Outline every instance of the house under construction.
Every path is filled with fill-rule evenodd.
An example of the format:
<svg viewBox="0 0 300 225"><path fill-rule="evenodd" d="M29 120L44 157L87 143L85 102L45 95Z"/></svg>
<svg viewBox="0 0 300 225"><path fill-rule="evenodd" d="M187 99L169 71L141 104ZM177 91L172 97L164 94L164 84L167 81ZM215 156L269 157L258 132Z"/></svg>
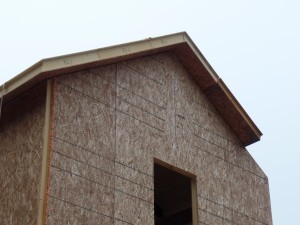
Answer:
<svg viewBox="0 0 300 225"><path fill-rule="evenodd" d="M161 37L42 60L7 82L0 88L2 99L0 129L0 224L15 225L53 225L82 224L152 225L272 225L268 178L247 151L246 146L259 141L262 134L186 33L178 33Z"/></svg>

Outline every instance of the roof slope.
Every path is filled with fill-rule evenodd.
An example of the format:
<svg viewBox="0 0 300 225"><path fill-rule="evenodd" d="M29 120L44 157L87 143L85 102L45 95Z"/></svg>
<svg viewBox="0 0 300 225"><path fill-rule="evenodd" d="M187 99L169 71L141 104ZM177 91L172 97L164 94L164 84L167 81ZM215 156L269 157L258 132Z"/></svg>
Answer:
<svg viewBox="0 0 300 225"><path fill-rule="evenodd" d="M8 101L12 98L41 81L54 76L62 74L95 67L120 61L158 53L162 52L171 51L176 55L198 82L199 86L205 94L244 145L246 146L259 140L262 134L254 123L230 91L221 79L215 72L190 38L186 32L178 33L154 38L98 49L56 57L44 59L38 62L10 80L5 83L5 87L2 94L4 102Z"/></svg>

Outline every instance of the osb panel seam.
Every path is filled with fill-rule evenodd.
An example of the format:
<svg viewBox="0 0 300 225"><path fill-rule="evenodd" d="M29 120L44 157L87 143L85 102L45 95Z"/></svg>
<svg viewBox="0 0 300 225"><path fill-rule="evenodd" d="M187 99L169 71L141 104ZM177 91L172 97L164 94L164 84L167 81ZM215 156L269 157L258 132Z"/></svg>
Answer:
<svg viewBox="0 0 300 225"><path fill-rule="evenodd" d="M165 65L164 61L160 59L158 55L150 55L149 58L152 58L150 59L154 60L159 63L163 66L165 66Z"/></svg>
<svg viewBox="0 0 300 225"><path fill-rule="evenodd" d="M149 174L135 168L121 162L116 160L115 162L119 164L135 171L142 174L147 176L153 178L153 175Z"/></svg>
<svg viewBox="0 0 300 225"><path fill-rule="evenodd" d="M143 109L147 111L153 110L150 112L160 117L161 118L165 116L166 115L158 115L160 114L164 114L166 109L165 107L161 106L158 105L139 95L121 86L116 84L117 96L117 97L127 101L136 106L138 105L142 107L140 108L144 107Z"/></svg>
<svg viewBox="0 0 300 225"><path fill-rule="evenodd" d="M231 219L226 218L226 216L222 216L212 212L211 210L206 209L199 207L198 206L198 210L200 210L206 213L208 213L212 215L226 220L234 224L240 225L241 224L234 223L233 213L236 213L242 215L244 217L260 223L260 224L267 225L269 225L268 224L261 221L248 215L233 209L224 205L218 203L212 200L206 198L199 195L196 196L198 197L205 200L206 201L212 202L220 207L230 211L231 215Z"/></svg>
<svg viewBox="0 0 300 225"><path fill-rule="evenodd" d="M116 82L114 82L106 78L104 78L95 73L96 72L91 71L91 75L92 74L96 76L100 77L108 82L110 82L110 83L115 85L115 87L116 91L119 87L120 88L130 93L139 98L144 100L145 101L146 101L151 104L152 104L161 109L165 110L166 108L163 106L159 105L144 97L135 92L128 89L121 85ZM119 96L116 98L119 98L123 100L126 100L124 99ZM114 64L117 66L118 66L118 64ZM158 117L162 119L164 118Z"/></svg>
<svg viewBox="0 0 300 225"><path fill-rule="evenodd" d="M121 63L137 71L146 77L153 80L162 85L165 83L162 74L166 73L165 72L164 68L164 64L159 63L154 57L144 57L140 58L137 58L133 60L128 60ZM148 66L151 65L150 67ZM156 69L151 69L154 68Z"/></svg>
<svg viewBox="0 0 300 225"><path fill-rule="evenodd" d="M164 93L166 91L163 85L158 84L151 80L146 80L142 79L143 77L139 74L132 70L127 67L122 66L122 64L118 64L118 76L117 83L118 87L120 87L129 91L140 97L145 99L149 102L161 108L164 108L166 102L165 96L161 95L152 96L150 93L154 91L158 94L160 93ZM137 88L142 86L144 89L142 92L140 88Z"/></svg>
<svg viewBox="0 0 300 225"><path fill-rule="evenodd" d="M268 179L264 176L258 174L246 168L241 166L236 163L230 161L216 155L210 152L205 150L202 148L195 145L191 146L212 155L227 162L244 170L248 171L248 172L261 178L262 179L266 180ZM244 157L236 155L235 153L220 146L216 144L215 143L208 140L195 134L193 134L197 137L206 141L207 142L212 144L218 147L223 151L228 153L230 154L232 159L236 158L236 157L246 161L254 166L257 166L257 164L249 159L247 159Z"/></svg>
<svg viewBox="0 0 300 225"><path fill-rule="evenodd" d="M107 160L112 161L110 158L104 155L102 155L97 152L95 152L87 148L82 147L70 142L68 142L68 141L57 136L54 136L53 138L62 142L67 143L67 144L84 151L95 155L95 156L99 156L99 157Z"/></svg>
<svg viewBox="0 0 300 225"><path fill-rule="evenodd" d="M151 104L156 106L161 109L166 110L165 106L158 105L158 104L148 99L133 91L128 89L123 86L119 84L117 84L117 87L121 88L127 91L140 98L146 101Z"/></svg>
<svg viewBox="0 0 300 225"><path fill-rule="evenodd" d="M253 172L230 161L220 157L214 154L213 154L210 152L196 146L191 146L199 150L209 154L221 160L238 168L242 170L243 171L245 171L252 175L256 176L261 179L267 181L267 178ZM231 154L233 154L232 152Z"/></svg>
<svg viewBox="0 0 300 225"><path fill-rule="evenodd" d="M165 131L161 129L150 124L149 123L137 118L136 116L133 116L121 110L111 106L108 104L98 100L99 99L96 99L79 91L58 81L56 82L59 83L59 84L71 89L76 92L80 94L85 96L86 97L91 99L96 102L100 103L112 109L114 109L119 112L124 114L137 120L159 131L164 133ZM148 112L147 112L147 113L151 114ZM159 119L161 119L160 117Z"/></svg>
<svg viewBox="0 0 300 225"><path fill-rule="evenodd" d="M125 113L124 111L117 109L116 110L116 111L123 114L136 120L150 127L159 131L163 133L164 133L166 132L162 129L152 125L150 123L146 122L145 121L138 118L137 117L137 116L130 115L129 113Z"/></svg>
<svg viewBox="0 0 300 225"><path fill-rule="evenodd" d="M130 194L124 191L118 190L120 189L115 189L115 191L129 196L133 198L137 199L143 202L151 205L152 207L154 203L153 201L149 201L142 198L134 195L132 194Z"/></svg>
<svg viewBox="0 0 300 225"><path fill-rule="evenodd" d="M70 203L78 206L79 207L89 209L103 214L109 216L113 216L113 212L111 209L111 205L114 203L110 201L110 197L113 195L114 191L112 188L106 186L92 180L85 178L81 176L75 175L68 171L62 170L52 166L53 174L57 177L53 177L52 184L53 184L50 196ZM64 185L59 184L61 181L65 181Z"/></svg>
<svg viewBox="0 0 300 225"><path fill-rule="evenodd" d="M204 130L214 135L216 135L216 136L221 138L222 139L227 141L228 142L234 144L232 145L237 145L239 147L244 148L243 146L237 143L236 143L233 141L229 139L228 138L221 135L215 132L208 129L193 121L192 124L197 126L198 127L199 127Z"/></svg>
<svg viewBox="0 0 300 225"><path fill-rule="evenodd" d="M91 212L96 213L103 216L113 219L113 216L106 215L100 212L95 211L91 209L84 207L80 205L75 204L65 200L54 197L56 196L51 196L51 195L48 197L55 199L55 200L63 202L68 204L74 206L78 207Z"/></svg>
<svg viewBox="0 0 300 225"><path fill-rule="evenodd" d="M79 91L78 90L73 88L73 87L67 85L59 81L57 81L55 82L66 87L73 90L74 91L86 97L91 99L96 102L100 103L106 106L107 107L112 108L110 109L114 109L115 108L106 103L94 98L91 96Z"/></svg>
<svg viewBox="0 0 300 225"><path fill-rule="evenodd" d="M73 177L74 176L85 180L91 183L97 184L101 186L109 189L114 190L114 188L110 186L99 182L84 176L80 175L76 173L74 173L68 170L52 165L52 169L53 168L59 171L69 174Z"/></svg>
<svg viewBox="0 0 300 225"><path fill-rule="evenodd" d="M214 109L210 108L205 105L198 102L193 99L191 101L196 104L206 109L207 110L211 111L212 112L217 113L216 109Z"/></svg>
<svg viewBox="0 0 300 225"><path fill-rule="evenodd" d="M198 208L198 210L203 212L207 214L209 214L215 217L219 218L223 221L224 220L228 222L231 222L229 223L235 225L239 225L241 224L237 224L232 221L232 219L228 219L224 217L213 213L202 209ZM202 217L200 220L201 222L205 222L205 221Z"/></svg>
<svg viewBox="0 0 300 225"><path fill-rule="evenodd" d="M115 190L115 188L105 184L101 183L89 178L84 176L77 173L72 172L66 169L64 169L58 166L54 165L50 166L52 167L59 170L63 171L70 174L81 178L96 184L98 184L104 187L106 187L110 189ZM112 174L102 170L100 170L100 171L105 173L111 175L129 182L136 185L140 186L142 188L150 190L148 191L152 191L154 190L150 188L142 185L138 183L132 181L120 176ZM129 195L131 194L125 193L123 194L127 194ZM121 192L123 191L119 190L117 190ZM55 153L54 150L53 152ZM136 198L138 198L137 196Z"/></svg>
<svg viewBox="0 0 300 225"><path fill-rule="evenodd" d="M96 73L92 70L90 70L90 72L91 74L101 78L106 81L110 83L115 85L116 83L115 79L114 81L113 81L105 77L103 77ZM117 66L117 64L112 64L115 65Z"/></svg>
<svg viewBox="0 0 300 225"><path fill-rule="evenodd" d="M147 113L151 115L152 116L156 117L156 118L165 122L167 120L164 118L162 118L157 115L146 110L133 104L129 102L125 99L121 97L116 96L118 97L116 98L134 107Z"/></svg>
<svg viewBox="0 0 300 225"><path fill-rule="evenodd" d="M160 85L162 85L164 84L160 82L155 79L152 78L147 76L145 73L140 72L140 71L133 68L131 66L125 65L126 67L132 70L133 70L142 76L143 76L152 81Z"/></svg>
<svg viewBox="0 0 300 225"><path fill-rule="evenodd" d="M58 162L52 164L52 167L63 171L67 173L69 173L73 176L74 175L95 183L96 183L105 187L112 188L114 187L112 183L113 183L113 177L114 175L110 173L97 168L95 168L89 165L90 164L85 164L58 154L55 151L53 159Z"/></svg>
<svg viewBox="0 0 300 225"><path fill-rule="evenodd" d="M149 189L149 190L153 190L154 189L153 180L153 176L151 176L149 175L134 169L131 167L129 167L126 165L116 162L115 167L115 175L123 178L129 181L133 182Z"/></svg>
<svg viewBox="0 0 300 225"><path fill-rule="evenodd" d="M60 157L64 157L69 159L77 163L80 163L88 166L89 167L105 173L114 176L112 175L116 175L108 170L103 169L100 167L95 166L84 162L80 160L74 158L66 154L64 154L56 150L53 150L53 153L55 153L59 155ZM106 160L110 160L111 162L115 162L109 159Z"/></svg>
<svg viewBox="0 0 300 225"><path fill-rule="evenodd" d="M85 210L86 210L102 215L106 217L112 218L113 219L114 217L94 210L91 208L90 208L77 204L74 203L61 198L57 198L56 196L50 195L49 196L49 197L54 199L58 201L64 202L71 205L76 206ZM133 195L120 190L118 190L116 189L115 191L126 195L138 200L146 203L150 205L151 207L153 204L153 202L150 202L144 199ZM121 221L123 221L119 218L114 218ZM126 222L126 223L128 222L124 221L122 222Z"/></svg>
<svg viewBox="0 0 300 225"><path fill-rule="evenodd" d="M111 185L104 184L94 180L94 179L89 178L88 176L82 175L76 172L73 172L67 169L65 169L60 166L56 165L52 165L52 167L60 170L73 175L76 176L80 177L89 181L100 185L111 189L114 189L114 187L109 186ZM142 184L137 183L125 178L108 172L100 169L98 168L93 167L87 164L84 164L88 167L94 168L99 171L111 176L116 176L114 177L119 178L126 181L139 186L142 188L146 189L150 191L153 191L153 189L146 186L140 185ZM54 151L53 151L53 153L58 153ZM55 156L54 158L56 158ZM74 161L76 161L75 159ZM77 162L79 162L78 160Z"/></svg>
<svg viewBox="0 0 300 225"><path fill-rule="evenodd" d="M121 162L115 160L111 160L111 159L103 155L101 155L96 152L90 151L90 150L76 145L58 137L55 137L54 135L53 139L57 139L61 141L65 142L73 146L82 150L93 154L102 158L110 161L121 165L131 169L137 172L150 177L152 178L153 176L150 174L148 174L133 167L131 167ZM79 162L83 162L69 156L63 154L55 150L52 150L52 151L60 154L70 158ZM103 171L110 174L115 175L112 173L110 173L104 170L101 171ZM89 166L91 166L90 164ZM97 168L96 166L95 168Z"/></svg>
<svg viewBox="0 0 300 225"><path fill-rule="evenodd" d="M52 213L49 218L49 224L53 223L57 225L74 224L86 224L87 221L91 222L88 224L96 224L100 222L101 220L102 224L109 225L113 224L113 218L105 216L96 212L92 212L92 211L80 208L75 205L72 205L63 201L60 201L54 198L50 198L50 202L51 206L55 205L55 207L52 212ZM62 215L64 216L60 218L59 222L57 222L58 216L58 215Z"/></svg>

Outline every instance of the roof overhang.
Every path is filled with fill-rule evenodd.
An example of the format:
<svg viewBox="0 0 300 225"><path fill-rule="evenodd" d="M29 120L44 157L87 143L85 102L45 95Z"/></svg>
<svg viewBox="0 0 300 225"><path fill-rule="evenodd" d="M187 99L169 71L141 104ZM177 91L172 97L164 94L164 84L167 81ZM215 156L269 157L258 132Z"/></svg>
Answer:
<svg viewBox="0 0 300 225"><path fill-rule="evenodd" d="M151 38L139 41L103 48L83 52L44 59L35 64L5 83L4 89L2 93L4 103L8 101L32 86L44 80L54 76L86 69L144 56L168 51L172 51L176 55L198 82L199 86L208 98L244 145L246 146L260 140L262 134L254 123L224 83L219 77L190 38L186 32L183 32L155 38Z"/></svg>

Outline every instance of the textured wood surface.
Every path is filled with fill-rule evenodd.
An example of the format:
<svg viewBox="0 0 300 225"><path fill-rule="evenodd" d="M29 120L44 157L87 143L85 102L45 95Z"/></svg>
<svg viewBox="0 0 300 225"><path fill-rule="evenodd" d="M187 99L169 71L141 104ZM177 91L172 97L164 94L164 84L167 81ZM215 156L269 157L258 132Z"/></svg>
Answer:
<svg viewBox="0 0 300 225"><path fill-rule="evenodd" d="M24 224L28 225L37 224L39 200L40 177L42 158L43 132L45 114L46 87L44 83L35 87L3 106L0 124L0 224L15 225Z"/></svg>
<svg viewBox="0 0 300 225"><path fill-rule="evenodd" d="M153 168L154 158L175 166L196 176L198 215L199 225L238 224L272 225L267 177L265 175L241 143L201 91L198 84L179 61L170 52L158 55L141 58L61 76L56 79L55 85L53 157L51 171L51 181L48 224L148 224L154 224L153 189Z"/></svg>

